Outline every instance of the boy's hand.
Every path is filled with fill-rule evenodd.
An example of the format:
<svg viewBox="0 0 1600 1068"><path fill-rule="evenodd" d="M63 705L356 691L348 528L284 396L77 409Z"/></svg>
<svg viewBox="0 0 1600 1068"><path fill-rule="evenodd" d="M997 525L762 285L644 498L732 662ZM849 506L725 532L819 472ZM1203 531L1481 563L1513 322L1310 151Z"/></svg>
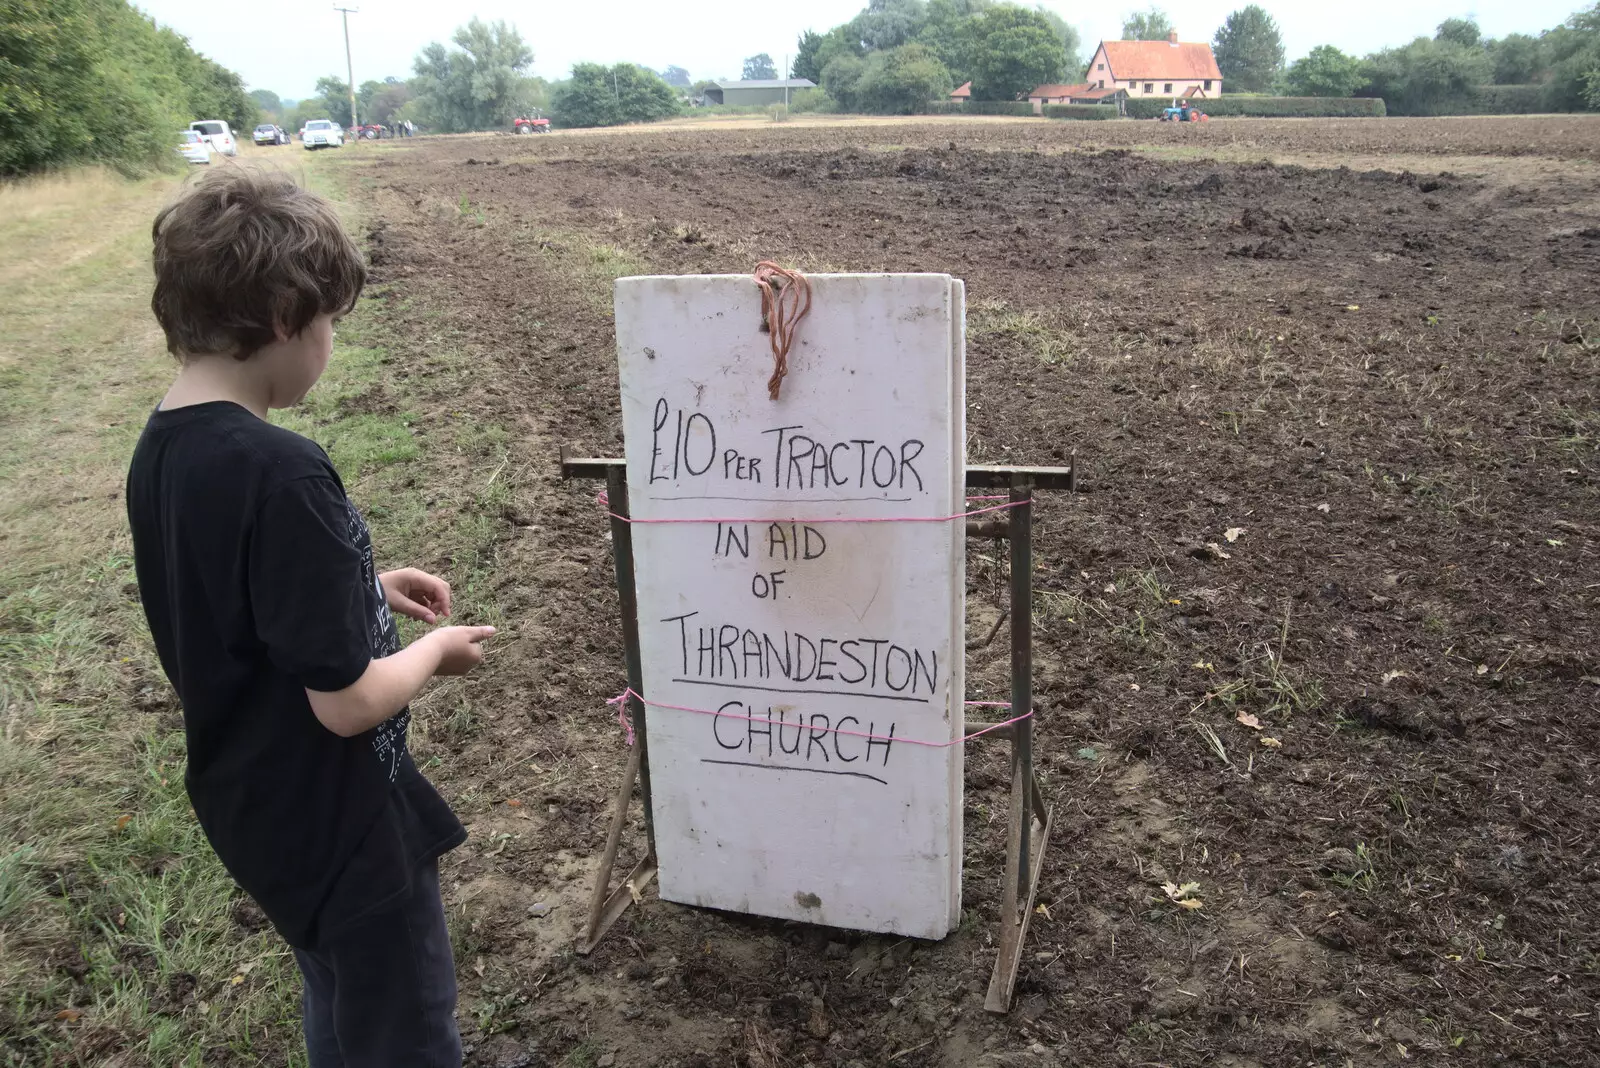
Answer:
<svg viewBox="0 0 1600 1068"><path fill-rule="evenodd" d="M450 614L450 585L442 579L415 568L404 568L382 573L377 577L384 589L389 607L396 613L431 624Z"/></svg>
<svg viewBox="0 0 1600 1068"><path fill-rule="evenodd" d="M489 626L450 626L431 632L424 640L438 643L440 661L435 675L464 675L478 665L483 659L484 651L481 643L496 633L496 628Z"/></svg>

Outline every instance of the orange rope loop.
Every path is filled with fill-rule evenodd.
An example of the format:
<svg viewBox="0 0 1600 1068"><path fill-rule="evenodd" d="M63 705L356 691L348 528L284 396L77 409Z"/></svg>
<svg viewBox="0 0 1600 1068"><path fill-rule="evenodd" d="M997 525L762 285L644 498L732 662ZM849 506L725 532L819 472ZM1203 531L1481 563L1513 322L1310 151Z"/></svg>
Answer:
<svg viewBox="0 0 1600 1068"><path fill-rule="evenodd" d="M787 269L771 261L762 261L756 267L754 277L761 290L763 323L768 331L774 362L774 369L768 383L770 398L775 401L779 398L781 384L788 372L788 356L798 323L811 311L811 283L798 271Z"/></svg>

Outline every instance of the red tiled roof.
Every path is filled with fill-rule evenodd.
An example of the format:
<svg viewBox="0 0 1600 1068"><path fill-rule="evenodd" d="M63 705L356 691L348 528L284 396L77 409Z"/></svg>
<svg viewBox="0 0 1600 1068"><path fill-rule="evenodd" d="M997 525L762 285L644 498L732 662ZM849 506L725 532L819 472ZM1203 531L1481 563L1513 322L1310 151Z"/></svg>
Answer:
<svg viewBox="0 0 1600 1068"><path fill-rule="evenodd" d="M963 99L971 97L971 82L969 81L950 93L950 97Z"/></svg>
<svg viewBox="0 0 1600 1068"><path fill-rule="evenodd" d="M1081 100L1099 100L1114 95L1122 90L1116 87L1104 88L1096 88L1088 82L1069 86L1052 84L1039 86L1027 95L1029 100L1047 100L1061 98Z"/></svg>
<svg viewBox="0 0 1600 1068"><path fill-rule="evenodd" d="M1165 79L1180 80L1205 79L1220 80L1222 76L1209 45L1204 43L1172 43L1164 41L1102 41L1101 46L1105 52L1109 77L1125 80Z"/></svg>
<svg viewBox="0 0 1600 1068"><path fill-rule="evenodd" d="M1066 97L1086 94L1091 91L1091 86L1087 83L1071 85L1049 84L1039 86L1027 95L1031 98L1043 98Z"/></svg>

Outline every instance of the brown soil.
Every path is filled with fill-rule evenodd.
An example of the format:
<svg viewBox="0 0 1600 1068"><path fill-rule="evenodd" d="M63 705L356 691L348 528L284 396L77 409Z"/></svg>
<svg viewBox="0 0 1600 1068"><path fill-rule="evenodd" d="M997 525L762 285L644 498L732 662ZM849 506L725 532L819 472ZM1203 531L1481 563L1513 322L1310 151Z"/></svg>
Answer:
<svg viewBox="0 0 1600 1068"><path fill-rule="evenodd" d="M1600 173L1512 183L1479 175L1323 169L1073 149L1073 140L1172 140L1171 129L1150 124L910 126L430 141L371 162L372 257L405 348L421 351L444 329L482 364L478 383L449 407L515 428L516 493L495 563L509 633L471 693L495 717L467 731L431 725L438 778L474 837L446 863L447 898L461 926L462 1017L473 1064L876 1065L1386 1064L1420 1056L1466 1064L1600 1064L1600 796L1597 438L1600 433ZM1040 770L1057 820L1012 1014L986 1016L981 994L994 960L1007 758L1003 744L968 747L965 924L941 944L916 943L670 906L646 895L588 960L571 952L625 750L603 701L624 686L616 596L596 486L556 478L558 444L592 455L621 453L607 271L744 272L767 256L810 270L947 270L968 282L971 462L1083 463L1085 492L1041 504L1037 617ZM1378 151L1597 158L1600 122L1565 120L1248 124L1296 152ZM969 594L975 631L996 617L1005 553L974 543ZM1007 669L1001 642L970 654L971 691L1003 694ZM1203 909L1175 909L1159 886L1197 881ZM1244 136L1221 121L1199 132L1214 141Z"/></svg>

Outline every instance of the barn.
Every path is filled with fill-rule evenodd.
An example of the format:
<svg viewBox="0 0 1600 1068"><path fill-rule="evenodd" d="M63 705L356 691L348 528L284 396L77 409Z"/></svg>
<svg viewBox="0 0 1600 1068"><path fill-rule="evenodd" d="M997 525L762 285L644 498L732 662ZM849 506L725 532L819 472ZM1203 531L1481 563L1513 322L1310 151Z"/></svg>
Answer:
<svg viewBox="0 0 1600 1068"><path fill-rule="evenodd" d="M1090 63L1086 82L1096 89L1122 89L1131 98L1154 97L1201 99L1218 97L1222 91L1222 77L1209 43L1180 43L1174 31L1166 41L1101 41Z"/></svg>
<svg viewBox="0 0 1600 1068"><path fill-rule="evenodd" d="M713 82L704 90L707 104L737 106L757 106L787 102L786 94L817 87L810 79L795 79L747 80Z"/></svg>

